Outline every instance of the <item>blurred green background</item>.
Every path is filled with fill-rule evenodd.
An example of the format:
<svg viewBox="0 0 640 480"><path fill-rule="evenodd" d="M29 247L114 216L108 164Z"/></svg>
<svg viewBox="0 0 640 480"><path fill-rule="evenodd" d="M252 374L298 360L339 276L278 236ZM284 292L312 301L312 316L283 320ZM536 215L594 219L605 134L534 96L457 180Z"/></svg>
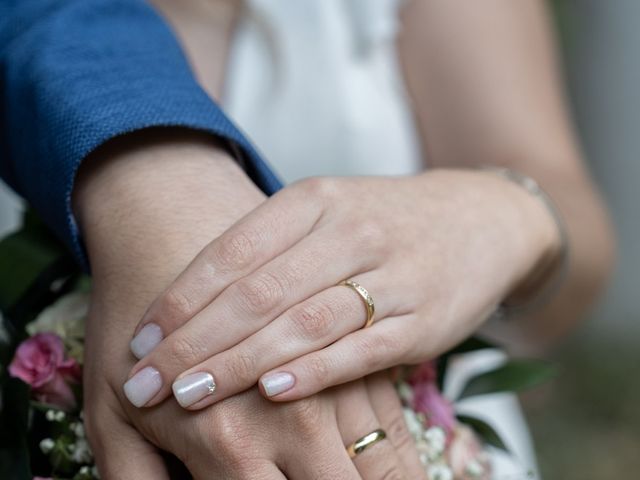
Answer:
<svg viewBox="0 0 640 480"><path fill-rule="evenodd" d="M640 5L639 0L555 0L553 4L558 22L568 88L576 122L589 163L611 209L619 238L618 265L608 292L581 330L553 353L552 358L561 367L561 375L553 382L523 398L538 452L542 478L546 480L632 480L640 477L640 161Z"/></svg>
<svg viewBox="0 0 640 480"><path fill-rule="evenodd" d="M547 386L524 397L525 407L536 446L542 478L546 480L630 480L640 478L640 366L637 342L606 341L583 334L577 336L553 356L561 367L561 375Z"/></svg>

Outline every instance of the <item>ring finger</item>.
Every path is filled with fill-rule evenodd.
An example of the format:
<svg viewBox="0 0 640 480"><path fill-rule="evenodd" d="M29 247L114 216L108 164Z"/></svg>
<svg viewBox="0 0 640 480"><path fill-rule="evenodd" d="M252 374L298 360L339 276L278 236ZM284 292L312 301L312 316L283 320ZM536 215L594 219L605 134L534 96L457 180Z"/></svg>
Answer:
<svg viewBox="0 0 640 480"><path fill-rule="evenodd" d="M348 390L340 399L337 408L338 423L346 448L364 437L382 428L382 425L371 405L364 381L361 380L341 387ZM352 458L355 466L364 480L397 480L409 478L399 456L391 443L387 438L381 439L375 436L372 442Z"/></svg>
<svg viewBox="0 0 640 480"><path fill-rule="evenodd" d="M268 325L290 308L347 277L372 268L371 261L367 254L351 246L352 251L347 250L340 242L323 232L304 239L282 255L227 288L210 304L177 330L173 331L134 366L125 385L125 394L136 407L157 405L171 393L171 383L179 374L212 356L233 347ZM330 261L340 247L350 262Z"/></svg>
<svg viewBox="0 0 640 480"><path fill-rule="evenodd" d="M323 291L290 309L271 323L234 347L211 358L182 373L173 384L173 390L177 400L183 407L195 410L202 408L253 386L261 375L296 358L323 348L350 333L362 327L367 319L367 312L363 300L353 289L342 286L336 286ZM374 291L379 303L377 314L378 319L387 315L390 303L390 297L382 285L374 280L383 276L379 271L367 273L357 278ZM295 377L285 372L261 378L261 387L266 396L275 396L295 386ZM208 378L215 385L215 389L206 389L201 382L203 378Z"/></svg>
<svg viewBox="0 0 640 480"><path fill-rule="evenodd" d="M388 436L389 440L400 457L403 465L409 474L408 478L418 480L426 480L426 475L419 456L414 439L408 429L399 397L390 380L388 371L383 371L365 378L371 404Z"/></svg>

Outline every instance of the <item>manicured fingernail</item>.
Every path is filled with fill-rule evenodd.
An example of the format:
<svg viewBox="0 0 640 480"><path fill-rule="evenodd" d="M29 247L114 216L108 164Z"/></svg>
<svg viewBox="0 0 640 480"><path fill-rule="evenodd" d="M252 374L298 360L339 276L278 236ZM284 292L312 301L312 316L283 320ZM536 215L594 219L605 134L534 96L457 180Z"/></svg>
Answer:
<svg viewBox="0 0 640 480"><path fill-rule="evenodd" d="M137 407L142 407L158 393L162 386L162 379L159 371L152 367L146 367L138 372L124 384L124 393L130 402Z"/></svg>
<svg viewBox="0 0 640 480"><path fill-rule="evenodd" d="M139 360L151 352L163 339L163 334L160 326L154 323L149 323L143 327L137 335L130 341L130 348L132 352Z"/></svg>
<svg viewBox="0 0 640 480"><path fill-rule="evenodd" d="M173 392L176 399L181 406L185 408L197 402L205 397L214 393L216 388L214 377L210 374L205 372L198 372L184 377L175 381L172 386Z"/></svg>
<svg viewBox="0 0 640 480"><path fill-rule="evenodd" d="M295 383L295 378L292 374L284 372L278 372L266 375L261 379L261 383L267 396L271 397L284 392L292 388Z"/></svg>

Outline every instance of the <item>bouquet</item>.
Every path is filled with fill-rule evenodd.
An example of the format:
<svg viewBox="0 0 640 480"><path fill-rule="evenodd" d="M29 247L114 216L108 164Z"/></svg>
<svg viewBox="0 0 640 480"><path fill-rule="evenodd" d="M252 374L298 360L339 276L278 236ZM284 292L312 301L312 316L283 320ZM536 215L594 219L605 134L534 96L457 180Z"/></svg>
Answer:
<svg viewBox="0 0 640 480"><path fill-rule="evenodd" d="M10 480L90 480L99 478L89 443L84 433L82 407L82 373L85 320L89 304L90 279L79 271L65 250L33 213L27 211L21 229L0 241L0 417L0 478ZM535 360L511 360L494 369L470 379L457 399L446 399L442 393L442 387L451 359L468 352L496 347L478 338L471 338L435 360L416 367L403 367L396 370L397 390L403 404L406 422L413 437L429 480L492 480L490 452L494 448L506 450L506 446L490 425L481 419L456 414L455 401L471 396L497 392L522 390L546 380L555 373L549 365Z"/></svg>

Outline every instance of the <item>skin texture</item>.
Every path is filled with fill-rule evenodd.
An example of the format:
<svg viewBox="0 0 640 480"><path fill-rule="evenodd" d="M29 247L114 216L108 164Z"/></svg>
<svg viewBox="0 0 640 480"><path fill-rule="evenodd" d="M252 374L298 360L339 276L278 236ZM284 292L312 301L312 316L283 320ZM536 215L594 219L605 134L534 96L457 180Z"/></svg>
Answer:
<svg viewBox="0 0 640 480"><path fill-rule="evenodd" d="M76 212L82 228L93 270L94 284L88 325L84 377L86 427L103 479L161 479L170 477L158 451L170 452L185 464L195 478L262 479L342 478L346 479L423 478L417 454L404 424L401 407L389 379L383 375L355 382L299 402L292 402L281 408L263 399L255 387L197 415L186 412L172 401L153 409L142 410L131 407L125 399L121 387L124 376L134 362L126 344L139 317L150 302L205 244L207 239L225 230L236 218L263 201L263 197L228 156L206 137L179 131L146 132L115 143L96 153L81 172L76 193ZM389 432L389 439L352 462L342 446L381 426ZM222 180L237 179L231 186Z"/></svg>
<svg viewBox="0 0 640 480"><path fill-rule="evenodd" d="M571 261L568 275L561 289L549 304L516 321L490 326L488 332L517 351L537 353L556 344L576 326L602 290L612 268L615 248L613 232L602 200L587 171L565 100L559 63L555 50L553 30L545 2L541 0L489 0L478 2L459 0L412 1L403 13L403 29L399 41L399 52L420 130L426 157L431 167L474 167L480 165L502 165L533 177L555 201L565 220L570 238Z"/></svg>
<svg viewBox="0 0 640 480"><path fill-rule="evenodd" d="M412 177L402 178L309 179L290 186L266 201L207 246L165 292L151 306L142 323L158 324L167 337L146 357L134 367L129 377L146 367L156 368L164 381L163 388L147 405L155 405L171 394L171 380L198 372L208 372L216 379L217 391L187 408L201 408L251 387L273 369L291 374L297 379L293 388L272 398L282 400L301 398L332 386L401 364L415 364L433 358L477 330L500 300L557 251L557 234L554 223L541 202L521 188L491 173L460 170L436 170ZM352 291L336 284L348 277L367 287L377 303L377 320L371 328L361 329L367 316L361 299Z"/></svg>
<svg viewBox="0 0 640 480"><path fill-rule="evenodd" d="M256 217L267 211L261 195L216 145L201 137L178 131L171 141L137 136L96 154L84 164L74 195L93 270L95 289L87 338L86 405L88 428L104 478L167 478L156 447L173 452L200 478L278 478L295 464L313 465L312 472L294 472L301 478L349 478L355 474L339 451L325 451L329 445L353 440L340 429L342 405L367 403L349 395L363 395L363 385L352 384L297 402L273 405L259 396L255 387L195 414L181 409L171 400L149 409L135 409L123 398L122 385L135 362L127 347L140 318L154 298L160 299L149 310L157 319L170 318L162 305L195 315L217 297L210 290L185 286L201 300L197 312L188 310L191 297L165 296L171 284L204 247L251 210ZM303 388L276 399L296 398L402 360L416 360L431 356L481 325L481 319L495 303L508 294L521 299L531 295L530 274L552 261L557 244L552 221L539 204L505 181L477 172L435 171L409 179L329 179L302 183L282 193L311 209L309 191L321 200L324 239L334 244L333 252L358 247L344 267L354 271L327 273L337 262L325 262L313 288L303 282L296 286L297 300L283 299L292 308L326 288L339 299L331 306L346 318L338 327L345 337L335 362L359 369L332 377L321 361L302 358L288 367L301 377ZM566 333L578 320L607 277L613 255L613 240L602 203L586 172L564 105L545 12L538 0L469 2L461 0L433 0L410 3L404 13L404 30L398 46L430 167L444 168L500 164L533 176L555 199L566 220L570 234L572 259L569 278L553 303L529 318L493 327L493 334L523 349L546 344ZM220 95L229 35L237 14L237 2L154 1L181 41L204 88L216 99ZM329 289L346 276L356 276L373 295L380 313L376 328L350 334L365 320L361 300L347 288ZM172 354L183 371L212 356L207 345L184 341ZM353 198L371 198L366 208L384 208L384 222L363 225ZM372 260L357 253L370 251L372 239L377 249L397 250L398 241L415 255L412 264L388 251ZM312 237L288 224L270 239L277 246ZM236 392L248 388L262 371L238 368ZM381 412L379 396L366 387L371 408L354 430L362 433L372 412ZM333 431L308 432L309 407ZM359 242L344 242L344 219L356 222ZM315 351L330 340L328 335L312 341L301 335L299 343ZM300 443L312 442L314 458L297 457ZM428 288L437 301L417 300L417 284ZM165 319L165 336L192 318L185 314L170 326ZM266 329L275 323L265 313L250 325ZM403 469L415 464L415 456L400 447ZM300 332L323 330L313 314ZM475 240L460 251L447 249L463 238ZM308 433L303 439L282 426L294 419L293 428ZM362 470L369 462L355 462L363 478L377 478ZM167 369L164 390L179 373ZM265 425L270 435L266 440L256 434ZM391 201L374 203L382 190ZM284 450L274 450L273 437L283 442ZM274 336L269 344L279 345L283 337ZM256 450L258 456L248 458L243 452ZM410 291L410 302L398 303ZM222 317L211 318L213 328ZM416 277L416 285L403 283ZM380 229L387 233L379 243Z"/></svg>
<svg viewBox="0 0 640 480"><path fill-rule="evenodd" d="M155 405L171 394L171 381L199 371L212 374L218 383L216 393L187 408L201 408L243 390L272 373L293 374L295 387L272 398L288 401L393 365L428 360L482 326L492 308L507 296L513 302L526 302L536 291L558 250L558 235L553 220L540 201L504 182L487 180L486 174L434 170L410 179L312 180L291 186L209 246L148 310L137 330L150 322L160 327L165 340L130 372L129 378L144 367L153 366L165 379L160 392L146 405ZM484 329L526 350L543 345L565 333L579 318L602 284L611 262L612 238L603 208L586 172L563 103L546 15L541 3L531 0L505 5L500 0L469 6L466 1L410 3L404 17L405 28L398 47L415 102L425 150L435 167L473 167L485 164L504 165L535 177L556 201L566 221L570 239L571 263L567 280L553 303L513 326L502 324ZM345 278L353 278L371 291L379 313L376 327L358 332L365 314L357 296L333 286Z"/></svg>

